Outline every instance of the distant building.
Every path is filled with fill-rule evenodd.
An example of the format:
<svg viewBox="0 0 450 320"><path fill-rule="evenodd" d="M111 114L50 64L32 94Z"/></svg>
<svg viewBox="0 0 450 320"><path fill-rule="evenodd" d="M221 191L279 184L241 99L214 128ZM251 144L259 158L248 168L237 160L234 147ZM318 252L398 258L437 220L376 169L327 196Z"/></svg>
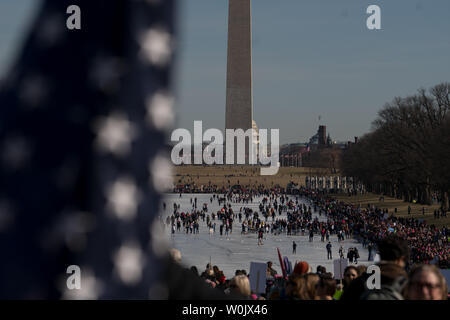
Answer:
<svg viewBox="0 0 450 320"><path fill-rule="evenodd" d="M333 141L329 133L327 136L326 125L320 125L315 135L310 138L308 143L296 143L283 145L280 149L280 165L286 167L299 167L311 165L311 162L319 161L322 157L321 154L329 148L334 148L345 149L348 145L345 141L345 143ZM312 153L315 156L311 157Z"/></svg>
<svg viewBox="0 0 450 320"><path fill-rule="evenodd" d="M345 148L349 148L350 147L354 144L358 143L358 137L355 136L354 138L354 142L350 141L347 141L346 145L345 143Z"/></svg>
<svg viewBox="0 0 450 320"><path fill-rule="evenodd" d="M332 141L330 136L327 137L326 128L326 126L322 125L320 125L316 134L310 138L309 143L309 144L311 151L315 151L320 148L323 148L328 147L332 145Z"/></svg>
<svg viewBox="0 0 450 320"><path fill-rule="evenodd" d="M285 144L280 147L280 166L285 167L303 167L303 154L308 153L308 145L303 143L295 143L293 144Z"/></svg>
<svg viewBox="0 0 450 320"><path fill-rule="evenodd" d="M326 130L326 126L322 125L320 125L318 131L318 145L321 147L323 147L327 145L327 139Z"/></svg>

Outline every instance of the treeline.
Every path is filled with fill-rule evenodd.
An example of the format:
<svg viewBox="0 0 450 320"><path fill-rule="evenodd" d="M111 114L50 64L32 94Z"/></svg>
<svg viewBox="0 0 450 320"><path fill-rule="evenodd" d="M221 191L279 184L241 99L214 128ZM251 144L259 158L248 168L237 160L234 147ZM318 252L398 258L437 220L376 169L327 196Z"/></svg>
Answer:
<svg viewBox="0 0 450 320"><path fill-rule="evenodd" d="M344 152L341 167L344 175L358 178L366 187L370 191L410 201L416 200L423 204L430 204L434 194L442 204L445 210L449 210L450 176L450 83L442 83L428 90L422 89L418 90L417 94L403 98L395 98L391 103L387 103L379 113L377 119L373 122L371 132L366 134Z"/></svg>

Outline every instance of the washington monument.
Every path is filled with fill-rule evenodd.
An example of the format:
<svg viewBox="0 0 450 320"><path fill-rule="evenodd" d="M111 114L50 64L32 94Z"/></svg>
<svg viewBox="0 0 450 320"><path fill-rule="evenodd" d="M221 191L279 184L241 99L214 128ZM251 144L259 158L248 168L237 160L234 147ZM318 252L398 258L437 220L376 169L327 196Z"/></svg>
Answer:
<svg viewBox="0 0 450 320"><path fill-rule="evenodd" d="M226 129L242 129L245 131L252 128L253 114L252 83L252 46L251 23L251 0L229 0L228 35L227 70L226 110Z"/></svg>
<svg viewBox="0 0 450 320"><path fill-rule="evenodd" d="M253 120L252 78L252 43L251 20L251 0L229 0L228 35L227 70L226 111L226 118L225 129L230 129L234 130L241 129L245 132L249 129L256 128L256 124ZM251 144L259 139L253 133L243 141L245 153L245 163L249 163L250 148ZM237 149L238 140L235 138L234 147L235 161L238 153Z"/></svg>

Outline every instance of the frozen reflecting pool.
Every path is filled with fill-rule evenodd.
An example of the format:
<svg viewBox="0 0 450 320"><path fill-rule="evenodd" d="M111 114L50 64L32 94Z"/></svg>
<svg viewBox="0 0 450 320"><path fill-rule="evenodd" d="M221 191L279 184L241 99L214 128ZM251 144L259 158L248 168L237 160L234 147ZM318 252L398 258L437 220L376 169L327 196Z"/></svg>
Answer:
<svg viewBox="0 0 450 320"><path fill-rule="evenodd" d="M328 260L326 246L327 242L322 242L320 235L315 235L313 242L309 242L308 235L287 236L286 234L274 235L270 233L264 234L264 245L258 245L257 233L241 234L241 224L237 218L233 223L233 232L227 236L220 236L219 229L219 221L216 217L216 232L211 235L205 221L200 220L199 234L186 234L184 228L172 235L170 228L166 226L164 234L168 241L170 246L181 251L182 257L182 264L187 267L196 266L201 273L211 260L212 265L217 265L224 273L227 278L232 277L237 269L244 269L249 273L250 262L263 262L272 261L275 269L281 274L281 270L277 253L277 248L279 248L283 257L287 256L294 267L296 261L307 261L315 272L318 265L325 266L328 272L333 272L333 260ZM217 199L210 203L211 194L181 194L165 194L166 211L161 210L163 219L173 213L173 203L180 204L179 212L191 212L192 208L191 199L197 198L197 207L200 211L204 203L208 203L208 214L215 213L222 208L223 204L219 205ZM338 250L341 244L347 254L349 247L356 247L360 254L359 264L368 264L368 250L355 240L349 239L339 243L335 234L330 236L332 248L333 259L339 258ZM241 207L248 207L259 212L259 204L263 197L253 199L253 203L248 204L228 202L236 214ZM326 221L325 215L319 217L318 213L313 212L313 218L318 217L320 221ZM297 244L296 254L292 254L292 244L294 240ZM276 218L287 219L284 211L280 217L277 212ZM299 197L299 202L309 205L305 200ZM268 218L268 222L272 223L272 218ZM295 195L288 198L295 200Z"/></svg>

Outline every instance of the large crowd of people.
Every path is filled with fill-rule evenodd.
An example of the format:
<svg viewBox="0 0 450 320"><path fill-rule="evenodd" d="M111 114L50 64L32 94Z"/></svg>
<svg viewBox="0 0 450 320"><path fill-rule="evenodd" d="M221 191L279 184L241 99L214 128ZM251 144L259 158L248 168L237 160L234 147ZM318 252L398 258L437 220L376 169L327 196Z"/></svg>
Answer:
<svg viewBox="0 0 450 320"><path fill-rule="evenodd" d="M433 263L437 265L442 269L446 269L450 268L449 228L445 227L439 229L433 225L429 225L414 218L403 218L388 214L387 211L373 207L363 208L336 200L326 195L321 195L313 191L303 190L303 194L313 200L315 205L319 207L332 220L334 224L346 226L352 230L353 236L365 246L369 244L375 244L390 234L394 234L408 241L411 253L409 263Z"/></svg>
<svg viewBox="0 0 450 320"><path fill-rule="evenodd" d="M382 260L376 264L380 271L380 282L378 287L372 287L370 278L372 274L367 271L367 267L362 265L358 266L350 265L344 271L343 280L336 280L332 273L328 272L325 267L319 265L314 272L306 261L298 262L290 274L280 274L274 269L271 261L267 261L266 278L266 285L263 293L257 293L251 290L250 277L246 270L236 270L233 278L227 279L219 267L207 264L205 270L201 272L193 265L190 270L194 276L200 278L212 288L233 299L266 300L340 300L344 301L365 300L448 300L448 285L445 278L435 265L425 264L415 264L407 273L406 269L409 253L408 245L406 240L395 235L390 235L379 242L379 253ZM180 262L179 252L173 250L173 256L177 258Z"/></svg>
<svg viewBox="0 0 450 320"><path fill-rule="evenodd" d="M179 205L174 204L172 214L167 217L165 223L173 232L199 233L199 221L205 222L211 235L218 231L221 236L232 234L234 224L239 223L241 233L253 232L258 234L258 245L263 233L293 235L308 235L311 242L316 234L320 237L321 241L329 241L330 236L336 236L339 242L346 239L355 238L369 251L368 261L374 260L378 242L390 234L394 234L408 241L410 249L410 258L407 265L420 263L435 264L442 269L450 268L449 230L446 226L440 229L413 218L403 218L389 215L387 211L371 206L364 208L339 201L322 192L301 188L298 195L287 195L279 190L255 189L245 193L229 192L222 194L211 194L210 203L217 201L222 207L216 212L208 212L208 203L198 204L197 197L191 198L192 210L187 212L181 211ZM261 199L258 210L254 210L244 205L252 202L257 197ZM358 260L359 254L352 249L348 251L347 258ZM234 212L231 203L239 203L243 205L238 212ZM313 209L320 216L327 217L325 221L312 216ZM299 202L299 198L305 199L307 204Z"/></svg>
<svg viewBox="0 0 450 320"><path fill-rule="evenodd" d="M166 224L173 232L199 233L199 221L206 223L211 234L216 232L216 227L222 236L233 232L233 223L239 221L241 233L254 232L258 234L258 245L261 233L270 233L274 235L309 235L310 241L317 234L326 245L328 259L332 258L329 240L330 236L336 236L339 242L351 238L358 240L369 252L368 260L372 262L376 252L381 259L377 264L381 272L381 288L374 290L368 288L367 282L370 274L366 273L366 266L356 265L359 254L357 248L349 248L346 256L343 247L339 247L339 256L348 258L351 262L344 272L344 280L338 280L322 266L318 266L315 273L306 261L297 264L291 273L282 275L273 269L272 263L268 261L266 293L257 295L250 290L249 278L246 270L236 270L234 277L227 279L222 271L216 266L207 265L205 271L199 272L196 267L191 267L191 271L211 286L226 294L240 294L250 299L292 300L301 299L345 300L364 299L368 300L437 299L447 299L448 286L439 269L450 269L449 233L446 227L440 229L413 218L400 218L372 206L364 208L333 199L331 195L315 190L301 189L298 195L287 195L281 190L271 190L259 189L246 192L228 192L211 195L209 202L217 201L222 208L216 212L209 212L207 203L199 204L196 197L191 198L192 210L183 213L177 204L173 204L173 213L166 218ZM261 200L257 210L245 206L257 198ZM231 203L243 204L238 213L233 211ZM312 212L316 213L325 219L313 218ZM297 245L293 240L293 252Z"/></svg>

